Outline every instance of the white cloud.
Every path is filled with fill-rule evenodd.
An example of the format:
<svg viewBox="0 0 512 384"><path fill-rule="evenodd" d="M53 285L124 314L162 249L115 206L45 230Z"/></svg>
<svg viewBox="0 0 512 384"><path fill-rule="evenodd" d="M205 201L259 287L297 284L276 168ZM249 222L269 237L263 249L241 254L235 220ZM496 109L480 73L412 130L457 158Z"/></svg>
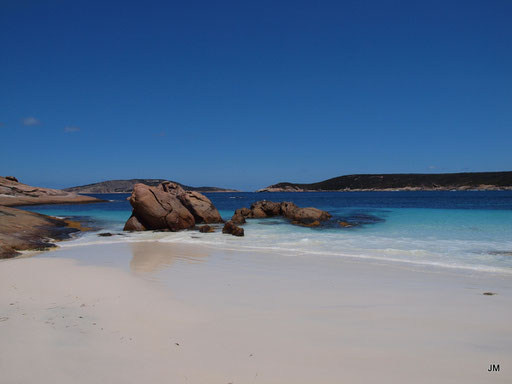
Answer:
<svg viewBox="0 0 512 384"><path fill-rule="evenodd" d="M70 133L79 132L81 129L79 127L75 126L66 126L64 129L65 132Z"/></svg>
<svg viewBox="0 0 512 384"><path fill-rule="evenodd" d="M34 117L27 117L22 119L22 123L26 126L31 126L38 125L40 124L40 120Z"/></svg>
<svg viewBox="0 0 512 384"><path fill-rule="evenodd" d="M435 169L437 169L437 166L433 165L430 165L428 168L432 170Z"/></svg>

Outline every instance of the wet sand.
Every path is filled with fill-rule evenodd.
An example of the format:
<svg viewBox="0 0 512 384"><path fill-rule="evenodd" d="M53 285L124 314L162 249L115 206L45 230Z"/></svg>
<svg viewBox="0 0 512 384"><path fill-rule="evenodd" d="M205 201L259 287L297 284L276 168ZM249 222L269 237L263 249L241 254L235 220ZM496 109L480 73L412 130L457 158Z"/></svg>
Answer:
<svg viewBox="0 0 512 384"><path fill-rule="evenodd" d="M234 252L170 243L140 242L69 247L27 258L0 261L0 383L84 383L99 382L122 383L369 383L509 383L512 379L512 279L508 276L434 269L413 269L409 266L352 261L327 257L285 256L269 253ZM489 364L500 364L500 372L488 372ZM484 292L498 293L488 297Z"/></svg>

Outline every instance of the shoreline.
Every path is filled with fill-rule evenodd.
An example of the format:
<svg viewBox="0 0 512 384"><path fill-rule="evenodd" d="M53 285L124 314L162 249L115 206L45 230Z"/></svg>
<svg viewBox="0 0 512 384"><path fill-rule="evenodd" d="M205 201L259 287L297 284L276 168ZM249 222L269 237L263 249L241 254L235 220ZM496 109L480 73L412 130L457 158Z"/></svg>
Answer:
<svg viewBox="0 0 512 384"><path fill-rule="evenodd" d="M512 277L512 270L506 268L486 266L456 265L434 262L393 258L383 258L367 255L333 254L323 251L286 251L282 249L245 246L236 243L231 246L226 244L194 243L188 240L178 239L167 241L154 235L169 236L167 232L152 231L136 232L126 232L120 231L107 237L102 237L97 234L105 230L92 229L78 232L73 234L75 236L62 240L57 240L57 248L47 249L53 251L60 249L69 249L83 247L107 245L130 244L146 243L173 244L182 246L208 249L212 251L223 252L257 253L268 254L277 253L284 257L301 257L313 260L324 259L329 259L373 265L381 265L393 267L410 269L420 272L448 272L467 274L479 274ZM79 241L88 233L96 236L90 239L95 241L80 243ZM27 250L22 252L28 257L39 254L39 250ZM180 233L200 234L198 230L185 230Z"/></svg>
<svg viewBox="0 0 512 384"><path fill-rule="evenodd" d="M506 383L512 378L508 368L512 362L512 335L507 321L512 315L512 279L494 275L419 271L395 265L384 265L328 258L288 257L275 252L235 252L175 243L139 242L62 248L36 256L0 261L0 288L5 293L0 298L0 335L7 346L0 351L0 368L6 381L31 382L35 380L55 383L80 382L167 382L226 383L230 382L293 383L381 382L386 383L475 382ZM502 364L502 372L492 375L486 371L490 363ZM492 296L483 296L486 291L498 293ZM21 368L28 363L31 370Z"/></svg>

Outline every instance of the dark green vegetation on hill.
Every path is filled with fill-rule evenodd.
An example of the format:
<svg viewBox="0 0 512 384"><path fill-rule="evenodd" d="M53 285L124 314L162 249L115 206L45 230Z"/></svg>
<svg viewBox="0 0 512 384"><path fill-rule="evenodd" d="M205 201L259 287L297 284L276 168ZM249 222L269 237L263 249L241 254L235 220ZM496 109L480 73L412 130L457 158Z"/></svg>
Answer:
<svg viewBox="0 0 512 384"><path fill-rule="evenodd" d="M272 185L259 191L324 191L347 190L474 190L489 190L512 189L512 172L481 172L477 173L457 173L435 174L369 174L349 175L337 177L316 183L306 184L302 184L285 182Z"/></svg>
<svg viewBox="0 0 512 384"><path fill-rule="evenodd" d="M163 179L131 179L127 180L112 180L80 186L72 187L64 189L64 191L82 193L131 193L135 184L140 183L150 186L156 186L167 180ZM188 191L213 192L229 192L235 190L215 187L194 187L188 186L174 182L179 185L184 189Z"/></svg>

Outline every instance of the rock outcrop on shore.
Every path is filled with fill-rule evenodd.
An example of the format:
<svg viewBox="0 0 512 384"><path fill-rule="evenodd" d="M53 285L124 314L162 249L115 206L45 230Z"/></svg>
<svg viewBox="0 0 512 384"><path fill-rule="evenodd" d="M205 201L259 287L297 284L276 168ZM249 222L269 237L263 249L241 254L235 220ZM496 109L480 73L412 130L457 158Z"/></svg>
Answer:
<svg viewBox="0 0 512 384"><path fill-rule="evenodd" d="M131 231L156 230L162 230L175 231L194 228L196 224L205 223L203 224L222 223L223 221L218 211L212 203L206 196L194 191L185 191L182 187L175 183L169 182L164 182L154 187L143 184L136 184L130 197L129 200L133 208L132 215L125 224L124 230Z"/></svg>
<svg viewBox="0 0 512 384"><path fill-rule="evenodd" d="M103 202L103 200L88 196L80 195L75 193L54 189L35 187L18 182L16 178L12 176L0 177L0 205L5 206L37 205L42 204L65 204L70 203L74 204L81 203L88 203Z"/></svg>
<svg viewBox="0 0 512 384"><path fill-rule="evenodd" d="M49 204L68 204L104 202L100 199L54 189L34 187L21 183L13 176L0 177L0 258L14 257L24 250L43 250L56 246L50 241L68 239L71 233L83 230L79 223L59 219L44 215L13 208L11 206Z"/></svg>
<svg viewBox="0 0 512 384"><path fill-rule="evenodd" d="M291 202L275 202L263 200L253 203L250 208L242 208L236 210L231 220L234 224L241 224L245 223L247 218L263 218L281 216L290 220L292 224L304 226L318 226L323 221L329 220L332 216L327 212L316 208L310 207L301 208Z"/></svg>
<svg viewBox="0 0 512 384"><path fill-rule="evenodd" d="M44 250L56 246L50 241L57 240L61 240L69 238L71 233L79 231L80 225L77 223L51 217L10 207L0 206L0 258L6 258L13 257L19 254L19 251L30 250Z"/></svg>

